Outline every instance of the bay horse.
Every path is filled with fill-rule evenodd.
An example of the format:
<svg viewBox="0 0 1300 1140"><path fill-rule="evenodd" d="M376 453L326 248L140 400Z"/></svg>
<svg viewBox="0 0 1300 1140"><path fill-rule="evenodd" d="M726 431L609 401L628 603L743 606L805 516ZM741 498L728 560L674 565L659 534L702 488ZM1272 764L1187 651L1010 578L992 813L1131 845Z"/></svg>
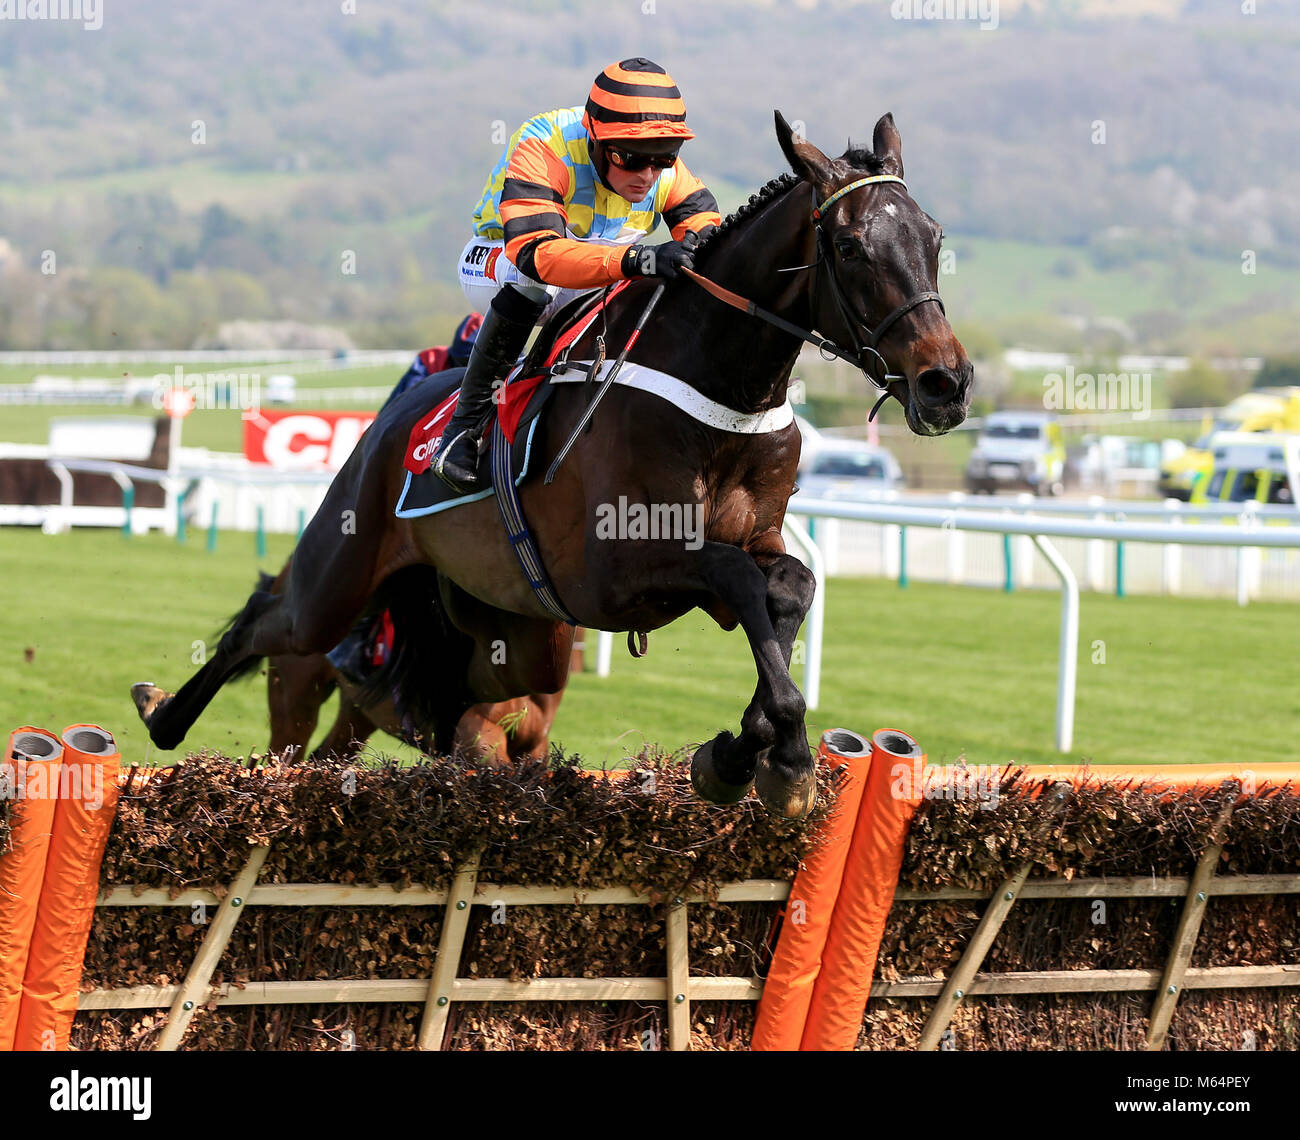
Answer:
<svg viewBox="0 0 1300 1140"><path fill-rule="evenodd" d="M423 660L432 614L402 613L393 626L388 659L362 684L341 673L324 653L307 656L275 655L267 660L267 699L271 733L269 753L282 758L302 757L317 726L321 708L333 693L338 692L338 708L333 724L311 755L345 760L356 758L375 731L383 731L420 749L449 753L468 762L499 766L525 760L543 760L549 755L549 736L563 693L534 694L470 707L459 716L449 737L445 732L447 718L430 705L428 686L437 680L436 664ZM257 590L279 594L287 582L291 559L277 576L261 573ZM397 689L416 686L409 695L404 691L399 712Z"/></svg>
<svg viewBox="0 0 1300 1140"><path fill-rule="evenodd" d="M781 530L801 451L797 424L762 434L737 434L700 422L655 394L615 384L551 484L532 478L520 486L521 501L555 592L577 623L589 629L636 632L658 629L698 607L726 631L742 626L756 665L757 684L736 737L724 730L694 752L691 772L696 793L711 802L736 802L753 786L767 808L788 818L803 818L816 800L816 776L805 728L805 702L788 669L793 643L814 594L814 575L784 549ZM877 382L900 403L913 433L938 435L962 423L970 402L974 369L948 322L936 289L941 227L920 208L902 182L901 139L890 114L876 122L871 149L852 147L833 159L801 137L776 113L776 137L793 172L771 181L698 247L697 272L752 303L748 313L718 299L693 280L672 280L628 358L671 374L711 400L745 414L782 409L803 330L818 329L835 346L851 346L865 374L887 353L888 369ZM284 594L254 592L209 659L174 695L143 682L131 692L155 745L174 749L225 681L262 655L320 653L340 641L372 595L399 575L437 601L455 637L446 646L448 670L464 680L459 699L473 704L559 690L565 683L575 628L552 618L523 576L491 497L414 520L394 517L408 436L429 402L417 385L383 412L358 443L302 536ZM602 522L620 497L646 511L678 505L703 519L703 540L610 537ZM559 385L533 440L545 463L555 455L585 410L584 384ZM608 306L607 343L624 345L657 281L629 284ZM578 341L574 358L594 358L594 328Z"/></svg>

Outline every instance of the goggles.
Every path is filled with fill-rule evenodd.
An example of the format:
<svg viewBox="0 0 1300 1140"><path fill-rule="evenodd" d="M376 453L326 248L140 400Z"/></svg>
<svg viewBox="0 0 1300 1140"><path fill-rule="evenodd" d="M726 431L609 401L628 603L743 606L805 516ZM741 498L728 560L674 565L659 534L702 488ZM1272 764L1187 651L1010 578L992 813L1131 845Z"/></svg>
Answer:
<svg viewBox="0 0 1300 1140"><path fill-rule="evenodd" d="M630 151L606 141L603 147L611 165L631 173L638 173L652 167L658 171L666 170L674 166L677 160L677 154L661 155L649 155Z"/></svg>

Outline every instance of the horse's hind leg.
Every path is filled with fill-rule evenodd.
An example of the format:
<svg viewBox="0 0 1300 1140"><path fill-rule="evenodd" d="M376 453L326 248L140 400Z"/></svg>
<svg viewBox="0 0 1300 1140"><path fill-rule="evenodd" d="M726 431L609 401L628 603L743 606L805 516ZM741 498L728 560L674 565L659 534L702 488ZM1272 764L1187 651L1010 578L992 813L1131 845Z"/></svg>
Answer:
<svg viewBox="0 0 1300 1140"><path fill-rule="evenodd" d="M412 550L402 531L391 526L384 477L371 450L396 447L388 436L374 441L365 438L331 485L323 503L304 532L291 563L287 590L280 595L256 590L221 639L210 660L172 696L151 685L133 685L132 697L155 745L165 751L176 747L225 682L246 671L257 657L280 655L305 656L329 651L346 633L380 580L412 558Z"/></svg>
<svg viewBox="0 0 1300 1140"><path fill-rule="evenodd" d="M368 739L376 729L376 724L357 702L353 688L346 683L339 686L339 707L334 723L326 736L312 753L313 758L328 757L338 760L350 760L359 755Z"/></svg>
<svg viewBox="0 0 1300 1140"><path fill-rule="evenodd" d="M318 724L320 709L335 688L334 673L326 657L319 655L306 658L279 656L270 659L267 675L268 707L271 731L270 752L284 759L298 759L305 755L308 744Z"/></svg>
<svg viewBox="0 0 1300 1140"><path fill-rule="evenodd" d="M283 608L285 598L258 590L251 596L243 609L222 637L210 659L174 694L168 694L151 684L141 683L132 686L132 697L154 744L162 750L174 749L182 742L188 730L224 684L247 670L261 655L250 648L258 623L271 619Z"/></svg>

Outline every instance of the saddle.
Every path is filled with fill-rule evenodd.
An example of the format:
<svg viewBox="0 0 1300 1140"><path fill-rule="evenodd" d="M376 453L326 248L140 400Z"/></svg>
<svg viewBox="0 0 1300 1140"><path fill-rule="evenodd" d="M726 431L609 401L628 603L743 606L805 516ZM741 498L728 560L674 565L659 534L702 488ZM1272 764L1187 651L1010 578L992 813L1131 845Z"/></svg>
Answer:
<svg viewBox="0 0 1300 1140"><path fill-rule="evenodd" d="M505 469L492 458L502 438L510 450L509 475L516 488L528 476L532 459L531 442L543 409L554 388L546 381L556 372L565 370L569 351L626 281L611 288L582 295L563 307L546 324L532 347L508 378L496 410L497 427L486 434L479 461L497 474ZM398 518L418 518L486 498L496 493L492 485L469 495L458 495L431 470L430 461L444 429L454 413L465 368L455 368L426 376L411 387L420 393L425 410L409 434L404 463L407 475L394 512Z"/></svg>

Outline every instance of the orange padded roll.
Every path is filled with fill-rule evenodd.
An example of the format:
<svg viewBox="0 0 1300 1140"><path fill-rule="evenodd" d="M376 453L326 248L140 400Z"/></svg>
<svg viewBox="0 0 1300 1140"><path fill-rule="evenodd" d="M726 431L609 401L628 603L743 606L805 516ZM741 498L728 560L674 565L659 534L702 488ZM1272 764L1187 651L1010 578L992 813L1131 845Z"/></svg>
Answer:
<svg viewBox="0 0 1300 1140"><path fill-rule="evenodd" d="M23 980L36 918L52 828L55 804L53 793L64 749L56 737L40 728L22 727L10 734L0 774L3 797L13 800L10 817L10 850L0 850L0 1051L12 1050L21 1002Z"/></svg>
<svg viewBox="0 0 1300 1140"><path fill-rule="evenodd" d="M834 811L819 833L816 847L805 860L795 878L784 912L778 943L759 1002L751 1046L753 1050L798 1050L805 1020L822 961L823 950L840 892L842 877L867 783L871 757L870 744L858 734L839 728L823 733L818 752L819 761L833 769L844 765L846 770L840 778Z"/></svg>
<svg viewBox="0 0 1300 1140"><path fill-rule="evenodd" d="M13 1047L30 1050L66 1049L77 1008L85 952L98 894L100 865L115 812L119 788L120 756L111 733L92 725L70 726L63 735L64 754L49 851L23 985L23 995Z"/></svg>
<svg viewBox="0 0 1300 1140"><path fill-rule="evenodd" d="M802 1050L853 1050L858 1040L882 936L893 901L911 819L922 798L925 757L916 741L906 733L883 728L874 734L867 786L853 835L800 1046Z"/></svg>

